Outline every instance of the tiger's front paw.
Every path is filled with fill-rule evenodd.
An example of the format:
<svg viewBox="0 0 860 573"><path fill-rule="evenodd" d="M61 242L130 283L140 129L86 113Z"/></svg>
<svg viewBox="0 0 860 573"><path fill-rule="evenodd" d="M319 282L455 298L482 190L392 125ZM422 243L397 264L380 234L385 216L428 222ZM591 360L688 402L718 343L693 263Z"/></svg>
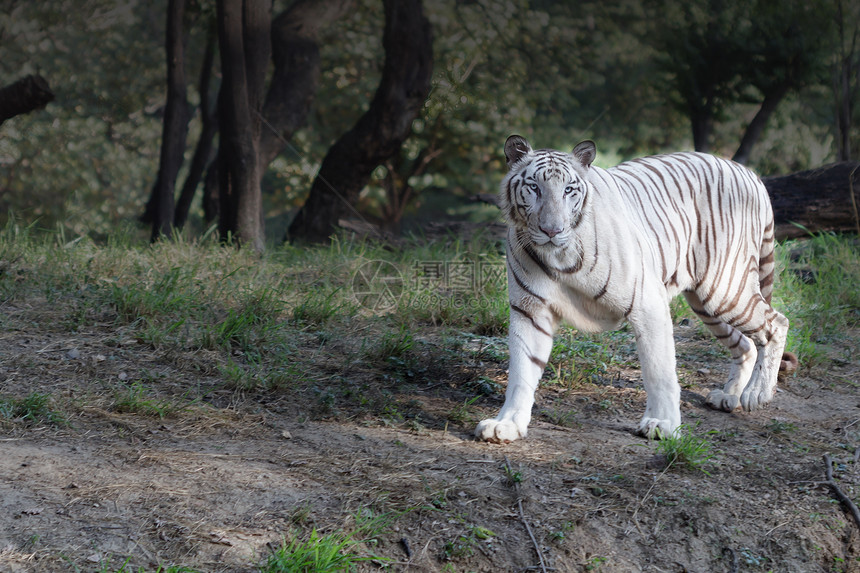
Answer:
<svg viewBox="0 0 860 573"><path fill-rule="evenodd" d="M526 437L527 433L527 427L520 428L513 420L506 420L500 421L496 419L487 419L480 422L475 431L475 435L477 439L489 442L498 443L509 443L517 439Z"/></svg>
<svg viewBox="0 0 860 573"><path fill-rule="evenodd" d="M740 399L735 395L726 393L722 390L716 389L710 392L706 400L708 405L715 409L727 412L733 412L740 404Z"/></svg>
<svg viewBox="0 0 860 573"><path fill-rule="evenodd" d="M678 425L669 420L646 417L643 417L636 432L640 435L649 439L659 439L674 434L677 429Z"/></svg>

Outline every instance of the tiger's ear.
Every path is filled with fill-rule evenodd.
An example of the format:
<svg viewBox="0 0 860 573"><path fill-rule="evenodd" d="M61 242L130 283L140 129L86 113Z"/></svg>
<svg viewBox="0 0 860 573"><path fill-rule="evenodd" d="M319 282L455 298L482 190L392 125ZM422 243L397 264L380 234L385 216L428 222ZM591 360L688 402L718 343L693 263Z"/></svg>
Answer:
<svg viewBox="0 0 860 573"><path fill-rule="evenodd" d="M583 166L589 168L596 156L596 146L594 142L590 140L585 140L575 146L572 153Z"/></svg>
<svg viewBox="0 0 860 573"><path fill-rule="evenodd" d="M512 135L507 138L504 148L507 164L509 168L523 157L533 150L527 140L521 136L517 135Z"/></svg>

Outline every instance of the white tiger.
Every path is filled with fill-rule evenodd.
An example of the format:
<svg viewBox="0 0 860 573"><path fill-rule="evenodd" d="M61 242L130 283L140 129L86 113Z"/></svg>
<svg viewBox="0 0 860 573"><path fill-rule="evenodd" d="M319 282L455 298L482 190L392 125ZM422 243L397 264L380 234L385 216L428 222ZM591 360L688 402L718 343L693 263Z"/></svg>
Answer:
<svg viewBox="0 0 860 573"><path fill-rule="evenodd" d="M597 151L592 141L580 142L570 154L554 150L533 150L524 138L514 135L504 146L509 170L501 185L500 204L508 223L507 266L510 308L509 345L509 378L504 405L496 417L479 422L475 436L486 441L507 442L526 436L537 385L549 358L557 325L562 321L588 333L617 328L626 318L635 334L647 404L637 432L652 439L675 432L681 423L680 391L675 368L675 354L669 301L682 292L693 310L731 353L732 363L727 384L707 397L708 405L730 412L739 406L752 411L772 401L788 330L788 320L770 305L774 275L774 217L766 190L757 176L739 164L702 153L679 153L636 159L605 170L591 165Z"/></svg>

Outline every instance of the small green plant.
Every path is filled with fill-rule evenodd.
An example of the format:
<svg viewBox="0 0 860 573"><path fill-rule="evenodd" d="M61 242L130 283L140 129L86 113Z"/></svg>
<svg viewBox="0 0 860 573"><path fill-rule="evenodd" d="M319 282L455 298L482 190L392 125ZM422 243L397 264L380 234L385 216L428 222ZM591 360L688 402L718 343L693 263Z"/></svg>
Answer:
<svg viewBox="0 0 860 573"><path fill-rule="evenodd" d="M448 413L447 418L450 421L462 425L467 425L474 422L475 417L472 410L472 406L481 396L474 396L473 398L467 399L461 404L456 406Z"/></svg>
<svg viewBox="0 0 860 573"><path fill-rule="evenodd" d="M463 387L468 390L486 396L494 395L500 392L501 385L495 380L486 376L481 376L479 379L467 382Z"/></svg>
<svg viewBox="0 0 860 573"><path fill-rule="evenodd" d="M446 541L442 551L442 558L448 561L473 555L475 548L479 542L489 540L497 535L491 530L481 526L469 525L466 532L459 535L454 539Z"/></svg>
<svg viewBox="0 0 860 573"><path fill-rule="evenodd" d="M543 411L544 416L553 424L568 428L573 427L576 422L577 411L565 409L557 404L555 404L552 409Z"/></svg>
<svg viewBox="0 0 860 573"><path fill-rule="evenodd" d="M48 423L59 426L63 426L67 424L64 417L50 407L51 398L49 395L37 392L33 392L23 399L0 399L0 417L9 420L19 420L30 423Z"/></svg>
<svg viewBox="0 0 860 573"><path fill-rule="evenodd" d="M230 359L229 359L226 365L219 365L217 368L220 375L224 379L224 384L228 389L239 390L254 390L258 385L259 381L257 377L257 368L255 364L251 364L246 367Z"/></svg>
<svg viewBox="0 0 860 573"><path fill-rule="evenodd" d="M400 363L404 362L408 356L414 345L414 339L412 334L406 325L401 325L397 332L386 332L377 343L373 345L367 350L366 355L370 360L379 361L392 361Z"/></svg>
<svg viewBox="0 0 860 573"><path fill-rule="evenodd" d="M551 539L557 542L559 542L566 538L569 533L574 530L574 526L572 522L566 521L556 530L551 532L550 535Z"/></svg>
<svg viewBox="0 0 860 573"><path fill-rule="evenodd" d="M772 419L766 426L767 431L773 434L783 434L793 432L797 430L797 426L793 423L780 420L776 419Z"/></svg>
<svg viewBox="0 0 860 573"><path fill-rule="evenodd" d="M521 483L525 479L521 470L514 470L509 464L505 464L504 469L505 477L509 485L515 485Z"/></svg>
<svg viewBox="0 0 860 573"><path fill-rule="evenodd" d="M124 385L118 390L114 408L117 412L126 413L132 413L162 418L174 412L176 408L171 402L158 399L154 396L153 391L140 381L128 385Z"/></svg>
<svg viewBox="0 0 860 573"><path fill-rule="evenodd" d="M681 425L674 434L662 435L657 444L657 452L665 456L667 469L673 467L681 467L693 470L697 470L710 475L706 469L711 463L714 456L712 443L705 437L698 437L688 425Z"/></svg>
<svg viewBox="0 0 860 573"><path fill-rule="evenodd" d="M584 565L585 571L600 571L603 564L607 562L608 558L600 556L594 556L589 559Z"/></svg>

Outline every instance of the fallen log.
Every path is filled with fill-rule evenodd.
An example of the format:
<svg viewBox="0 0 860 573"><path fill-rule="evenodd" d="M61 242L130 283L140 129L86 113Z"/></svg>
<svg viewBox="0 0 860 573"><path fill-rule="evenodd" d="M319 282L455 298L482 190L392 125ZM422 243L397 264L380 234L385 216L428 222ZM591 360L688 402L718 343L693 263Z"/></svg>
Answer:
<svg viewBox="0 0 860 573"><path fill-rule="evenodd" d="M838 162L810 170L779 176L761 178L770 195L775 217L775 233L778 240L807 236L811 233L826 231L860 233L860 221L857 209L857 196L860 192L860 162Z"/></svg>

